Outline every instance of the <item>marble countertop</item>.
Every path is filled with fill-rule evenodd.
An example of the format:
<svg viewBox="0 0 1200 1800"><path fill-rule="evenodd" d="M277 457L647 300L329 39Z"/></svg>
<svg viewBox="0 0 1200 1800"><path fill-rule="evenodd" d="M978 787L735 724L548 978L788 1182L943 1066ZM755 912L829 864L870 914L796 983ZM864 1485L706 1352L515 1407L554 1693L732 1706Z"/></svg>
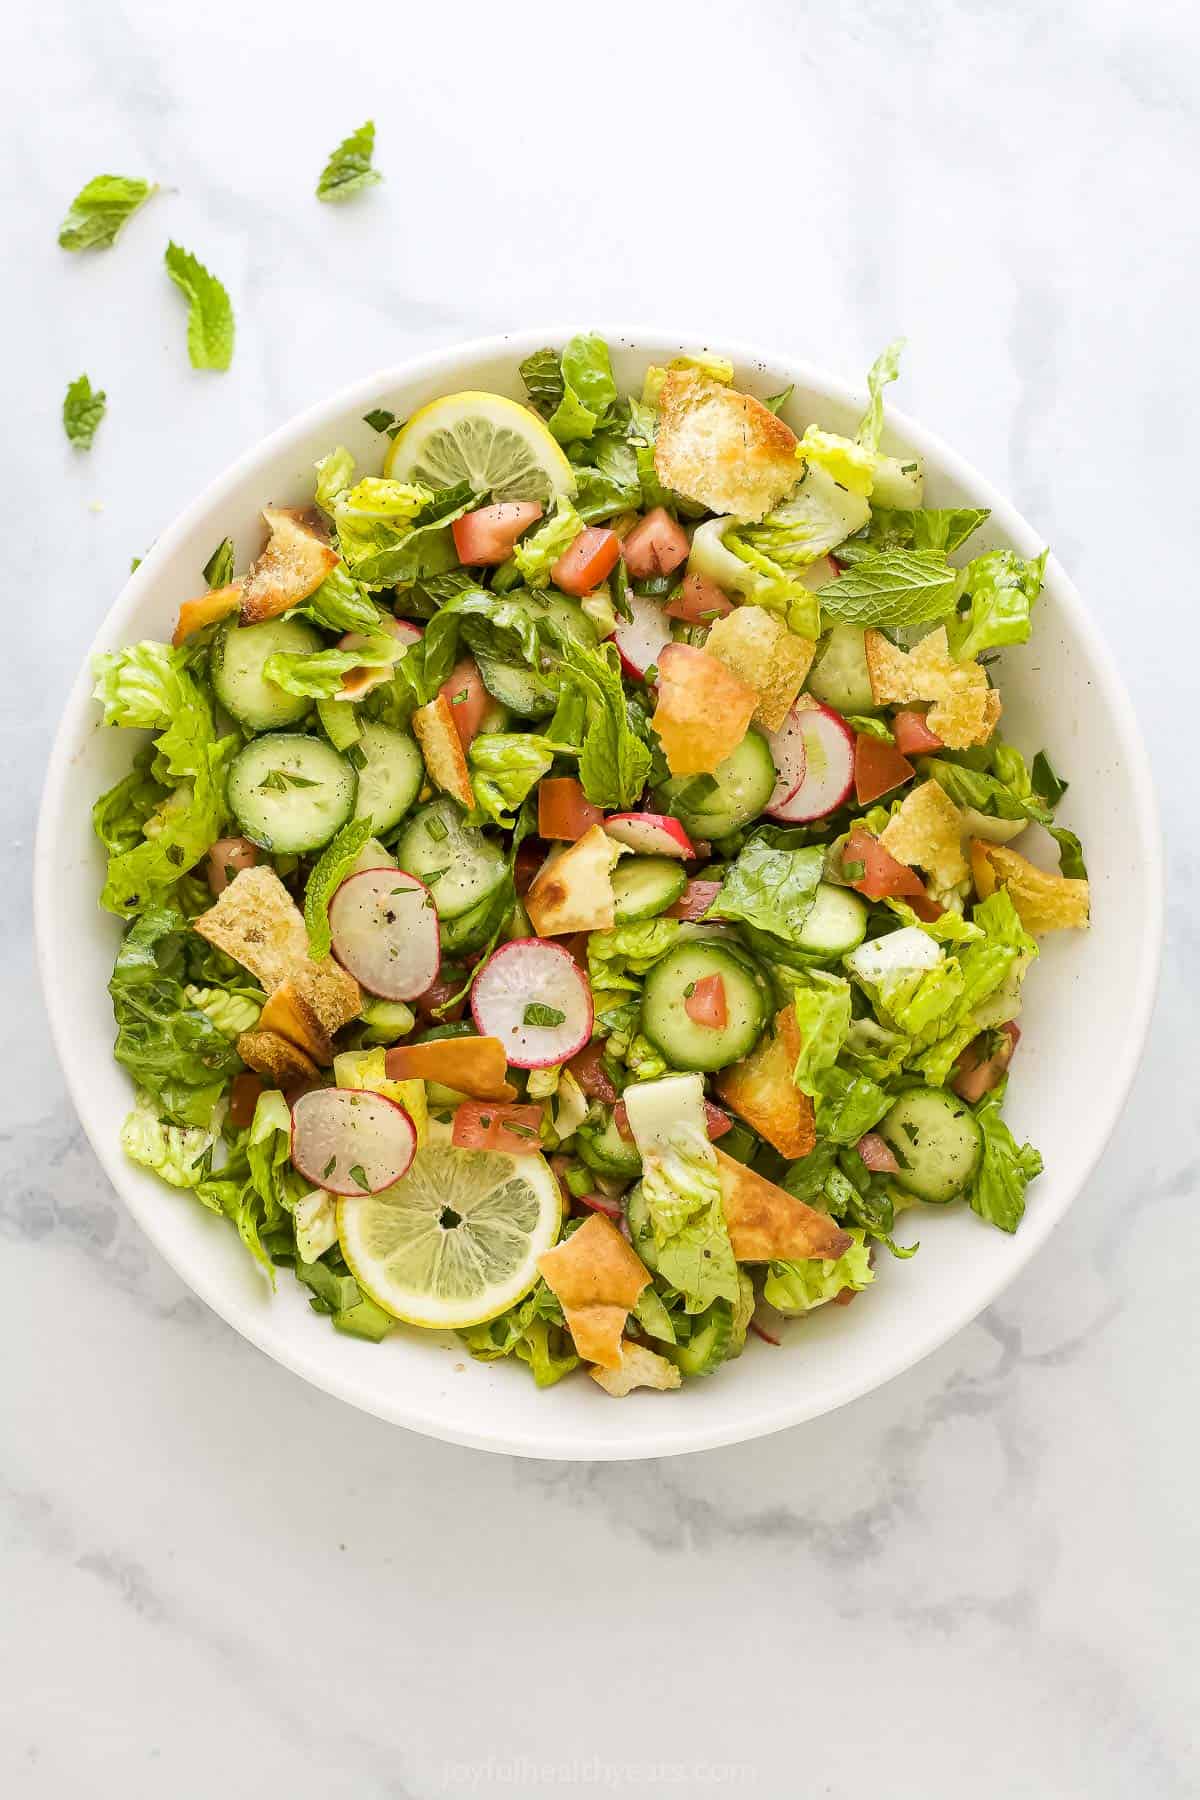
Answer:
<svg viewBox="0 0 1200 1800"><path fill-rule="evenodd" d="M5 662L2 1180L0 1790L30 1800L94 1795L395 1797L584 1791L995 1800L1010 1796L1172 1800L1196 1793L1198 1127L1196 1114L1195 485L1191 464L1200 35L1193 9L1164 0L1066 0L1054 9L872 0L842 9L795 3L406 8L365 0L343 14L277 0L186 8L51 0L9 24L5 93L8 608L21 622ZM331 388L420 348L543 319L624 317L785 346L852 376L900 329L910 336L901 402L984 469L1053 543L1117 647L1157 765L1172 871L1166 974L1146 1062L1106 1158L1065 1225L999 1303L925 1364L847 1410L773 1439L671 1463L562 1467L489 1457L403 1434L311 1390L244 1343L194 1300L128 1220L81 1137L44 1028L30 945L29 859L42 766L68 682L134 556L235 453ZM198 253L228 284L238 313L237 358L224 377L187 368L182 307L160 266L168 234ZM168 187L105 255L68 258L53 241L67 200L104 169L155 176ZM339 211L310 198L325 152L370 113L387 184ZM80 368L108 392L109 411L90 456L65 447L57 408Z"/></svg>

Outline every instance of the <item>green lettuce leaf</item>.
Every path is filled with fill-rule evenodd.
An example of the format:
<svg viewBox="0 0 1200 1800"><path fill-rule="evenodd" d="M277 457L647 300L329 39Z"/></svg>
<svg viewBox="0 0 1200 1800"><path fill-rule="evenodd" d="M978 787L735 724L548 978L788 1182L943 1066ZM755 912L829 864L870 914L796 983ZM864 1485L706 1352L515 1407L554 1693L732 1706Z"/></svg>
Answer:
<svg viewBox="0 0 1200 1800"><path fill-rule="evenodd" d="M134 1109L127 1115L120 1134L121 1147L131 1161L151 1170L172 1186L184 1189L196 1189L207 1178L215 1136L210 1129L199 1125L176 1125L161 1119L149 1093L138 1092Z"/></svg>
<svg viewBox="0 0 1200 1800"><path fill-rule="evenodd" d="M852 566L886 552L905 550L921 553L951 554L991 515L987 509L957 508L936 509L932 508L897 509L873 506L869 523L864 530L838 548L838 562Z"/></svg>
<svg viewBox="0 0 1200 1800"><path fill-rule="evenodd" d="M471 1354L480 1361L492 1361L514 1354L529 1367L538 1387L550 1387L580 1364L557 1299L542 1279L531 1294L497 1318L457 1333Z"/></svg>
<svg viewBox="0 0 1200 1800"><path fill-rule="evenodd" d="M111 247L125 222L157 191L157 185L140 179L113 175L100 175L88 181L76 196L59 230L58 244L66 250Z"/></svg>
<svg viewBox="0 0 1200 1800"><path fill-rule="evenodd" d="M968 1191L967 1197L972 1208L981 1218L1007 1232L1015 1232L1025 1211L1025 1192L1029 1182L1043 1171L1043 1158L1029 1143L1019 1146L1000 1115L1008 1083L1006 1077L972 1110L983 1135L983 1153L979 1169Z"/></svg>
<svg viewBox="0 0 1200 1800"><path fill-rule="evenodd" d="M845 979L818 969L801 975L790 972L791 999L802 1043L801 1052L793 1073L794 1084L815 1101L824 1097L823 1080L838 1060L851 1026L851 987Z"/></svg>
<svg viewBox="0 0 1200 1800"><path fill-rule="evenodd" d="M1031 612L1042 586L1048 551L1027 562L1010 550L994 550L972 560L962 572L962 592L968 603L965 611L947 628L951 654L963 662L977 657L986 650L1028 641L1031 630Z"/></svg>
<svg viewBox="0 0 1200 1800"><path fill-rule="evenodd" d="M703 1312L715 1299L739 1300L738 1274L724 1215L719 1169L712 1147L691 1123L679 1123L665 1148L644 1155L643 1188L658 1254L658 1275L682 1295L687 1313Z"/></svg>
<svg viewBox="0 0 1200 1800"><path fill-rule="evenodd" d="M884 411L883 388L898 378L900 356L907 340L899 338L890 343L872 365L867 378L869 401L867 409L857 431L857 442L872 453L878 452L882 436Z"/></svg>
<svg viewBox="0 0 1200 1800"><path fill-rule="evenodd" d="M183 991L188 1004L203 1013L227 1039L234 1040L243 1032L253 1029L258 1020L266 997L261 990L253 987L238 988L206 987L187 982Z"/></svg>
<svg viewBox="0 0 1200 1800"><path fill-rule="evenodd" d="M343 564L339 563L312 594L289 613L290 617L305 617L324 630L338 634L354 631L367 635L377 634L383 627L385 614L371 597L364 585L353 577Z"/></svg>
<svg viewBox="0 0 1200 1800"><path fill-rule="evenodd" d="M816 845L799 849L775 848L765 836L756 834L749 839L725 874L718 893L705 916L745 922L794 946L812 907L824 868L824 849Z"/></svg>
<svg viewBox="0 0 1200 1800"><path fill-rule="evenodd" d="M274 652L263 663L263 673L266 679L290 694L313 699L328 699L340 692L345 677L351 670L362 667L375 669L390 668L402 659L408 647L388 633L378 633L351 650L331 649L304 653Z"/></svg>
<svg viewBox="0 0 1200 1800"><path fill-rule="evenodd" d="M138 753L130 773L103 794L92 808L93 829L108 853L120 853L131 849L142 840L146 821L168 797L170 790L154 779L151 768L155 752L148 746Z"/></svg>
<svg viewBox="0 0 1200 1800"><path fill-rule="evenodd" d="M564 383L559 354L553 348L544 348L528 356L519 366L519 372L534 409L546 420L553 414L563 399Z"/></svg>
<svg viewBox="0 0 1200 1800"><path fill-rule="evenodd" d="M106 411L106 394L101 390L93 390L87 374L82 374L68 385L62 408L63 427L67 437L77 449L90 449L96 430Z"/></svg>
<svg viewBox="0 0 1200 1800"><path fill-rule="evenodd" d="M468 755L477 806L489 821L506 828L512 827L514 813L537 783L549 770L561 746L531 732L512 733L481 733L472 741Z"/></svg>
<svg viewBox="0 0 1200 1800"><path fill-rule="evenodd" d="M321 174L315 192L319 199L328 202L341 202L381 181L383 176L372 167L375 133L374 121L369 120L343 140L331 154Z"/></svg>
<svg viewBox="0 0 1200 1800"><path fill-rule="evenodd" d="M541 588L549 584L551 568L583 529L583 522L568 499L560 495L557 499L554 512L516 543L513 553L514 561L529 588Z"/></svg>
<svg viewBox="0 0 1200 1800"><path fill-rule="evenodd" d="M235 331L232 307L226 289L193 255L171 241L165 253L165 265L170 278L187 298L189 307L187 337L190 362L194 369L226 371L232 362Z"/></svg>
<svg viewBox="0 0 1200 1800"><path fill-rule="evenodd" d="M190 1002L185 991L185 919L171 908L151 908L134 923L120 944L109 986L117 1029L114 1055L169 1123L207 1127L215 1104L228 1080L242 1065L231 1042L205 1012Z"/></svg>
<svg viewBox="0 0 1200 1800"><path fill-rule="evenodd" d="M642 978L678 942L681 928L679 921L660 917L590 932L587 945L589 980L595 992L639 991Z"/></svg>
<svg viewBox="0 0 1200 1800"><path fill-rule="evenodd" d="M616 405L617 395L607 344L595 334L578 334L566 344L560 357L561 397L548 421L551 432L564 445L590 438Z"/></svg>
<svg viewBox="0 0 1200 1800"><path fill-rule="evenodd" d="M818 1091L816 1098L815 1121L818 1139L837 1145L851 1145L873 1128L890 1108L893 1099L885 1089L865 1074L837 1063L822 1071L815 1081Z"/></svg>
<svg viewBox="0 0 1200 1800"><path fill-rule="evenodd" d="M579 779L586 795L593 804L611 810L635 805L650 774L651 752L634 725L624 691L616 649L609 642L590 650L564 634L557 634L564 675L581 690L586 699L588 722L580 756Z"/></svg>
<svg viewBox="0 0 1200 1800"><path fill-rule="evenodd" d="M235 551L232 538L227 536L221 542L205 564L202 572L209 589L217 589L228 585L233 581Z"/></svg>
<svg viewBox="0 0 1200 1800"><path fill-rule="evenodd" d="M832 1299L846 1287L860 1292L875 1279L869 1260L870 1254L864 1230L851 1230L852 1246L837 1260L815 1258L796 1262L771 1262L765 1279L763 1291L765 1300L780 1312L789 1315L804 1313Z"/></svg>
<svg viewBox="0 0 1200 1800"><path fill-rule="evenodd" d="M367 816L351 820L336 833L310 872L305 891L304 914L309 943L309 956L319 962L329 955L331 943L328 909L336 891L349 874L364 846L372 834L372 819Z"/></svg>
<svg viewBox="0 0 1200 1800"><path fill-rule="evenodd" d="M898 627L920 624L944 617L952 608L957 590L958 572L949 566L941 553L896 550L863 559L820 590L819 601L822 612L833 619L863 627Z"/></svg>

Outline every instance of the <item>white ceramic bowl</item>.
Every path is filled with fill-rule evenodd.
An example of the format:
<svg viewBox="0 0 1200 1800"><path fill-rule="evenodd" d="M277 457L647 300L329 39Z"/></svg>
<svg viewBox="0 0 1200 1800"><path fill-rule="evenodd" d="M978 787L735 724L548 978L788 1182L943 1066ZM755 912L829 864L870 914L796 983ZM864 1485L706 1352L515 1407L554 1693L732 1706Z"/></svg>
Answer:
<svg viewBox="0 0 1200 1800"><path fill-rule="evenodd" d="M186 1283L250 1341L315 1385L378 1416L437 1437L490 1450L548 1458L613 1459L677 1454L755 1437L821 1414L877 1387L941 1345L1003 1290L1057 1224L1095 1166L1125 1099L1147 1031L1159 958L1163 893L1157 810L1142 738L1113 662L1064 571L1051 560L1031 643L1003 657L1004 732L1030 755L1044 745L1072 785L1060 816L1083 837L1093 886L1092 930L1049 937L1030 979L1007 1115L1015 1131L1041 1147L1047 1171L1031 1190L1026 1220L1013 1238L984 1225L964 1207L919 1212L920 1255L903 1265L881 1256L877 1286L853 1308L829 1308L790 1328L780 1350L752 1341L742 1359L670 1396L642 1392L616 1403L581 1378L540 1393L523 1367L473 1363L455 1340L402 1329L380 1347L338 1335L309 1311L302 1289L284 1274L273 1296L227 1224L124 1160L117 1136L132 1096L127 1076L111 1059L113 1023L106 987L121 927L97 908L103 857L89 827L92 801L130 766L131 733L100 729L88 657L71 694L49 764L37 844L35 909L39 958L52 1028L74 1101L95 1151L135 1218ZM369 468L379 466L383 444L361 415L382 404L403 418L436 395L473 387L521 396L517 363L533 349L571 335L561 328L468 343L371 376L282 427L214 482L159 539L112 608L91 651L170 634L179 602L193 593L213 544L232 532L243 560L260 542L259 506L310 501L315 460L341 441ZM998 493L934 436L889 406L885 447L925 457L929 504L990 507L978 544L1037 554L1042 540ZM840 432L854 429L865 395L800 362L728 344L739 385L764 396L796 384L786 415L800 429L811 419ZM658 331L607 331L620 387L639 387L643 368L688 348Z"/></svg>

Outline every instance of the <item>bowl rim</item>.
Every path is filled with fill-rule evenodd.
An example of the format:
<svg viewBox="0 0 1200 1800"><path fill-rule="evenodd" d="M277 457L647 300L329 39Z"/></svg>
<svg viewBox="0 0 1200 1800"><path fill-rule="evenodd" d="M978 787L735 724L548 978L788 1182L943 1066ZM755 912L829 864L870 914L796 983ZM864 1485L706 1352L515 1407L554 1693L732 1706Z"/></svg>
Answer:
<svg viewBox="0 0 1200 1800"><path fill-rule="evenodd" d="M133 614L179 543L242 485L258 464L332 417L364 409L392 386L451 378L460 364L503 355L519 359L545 344L565 342L579 326L558 324L457 341L374 372L327 395L255 443L215 476L157 538L101 620L65 702L46 769L35 838L33 892L36 957L51 1033L72 1103L99 1162L126 1209L182 1281L245 1339L314 1386L373 1415L440 1440L493 1452L557 1460L611 1460L685 1454L751 1440L823 1415L883 1386L937 1350L998 1298L1037 1252L1077 1198L1107 1148L1140 1064L1157 991L1164 929L1165 890L1161 823L1148 752L1113 653L1059 561L1049 558L1056 599L1084 642L1136 796L1148 913L1138 949L1134 1002L1113 1054L1118 1065L1112 1109L1077 1176L1055 1204L1033 1211L1012 1243L1011 1257L984 1298L968 1296L872 1371L824 1388L816 1401L804 1390L725 1426L707 1426L698 1411L633 1443L598 1420L593 1442L565 1446L555 1439L552 1406L543 1432L506 1435L504 1430L475 1430L406 1403L402 1390L388 1397L324 1367L320 1354L297 1349L219 1282L197 1278L159 1224L170 1216L143 1206L126 1185L129 1169L120 1153L118 1131L88 1102L85 1049L73 1038L65 1004L65 988L45 930L54 871L54 831L73 764L91 722L92 658L126 615ZM632 351L672 344L695 350L715 344L742 369L785 367L793 380L852 408L862 397L853 384L785 351L653 325L601 324L593 327L614 347ZM1009 541L1039 542L1039 534L977 469L932 431L889 402L886 417L911 447L990 506L994 526Z"/></svg>

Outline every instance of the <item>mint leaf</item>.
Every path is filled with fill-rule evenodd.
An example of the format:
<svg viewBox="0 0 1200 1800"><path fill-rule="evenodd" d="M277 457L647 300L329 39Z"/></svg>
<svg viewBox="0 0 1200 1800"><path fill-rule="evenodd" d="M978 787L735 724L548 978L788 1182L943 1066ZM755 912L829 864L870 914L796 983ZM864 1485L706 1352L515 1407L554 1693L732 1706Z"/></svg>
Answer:
<svg viewBox="0 0 1200 1800"><path fill-rule="evenodd" d="M165 253L165 265L170 278L188 299L188 351L192 366L197 369L227 370L230 366L234 345L234 317L228 294L222 284L193 255L171 241Z"/></svg>
<svg viewBox="0 0 1200 1800"><path fill-rule="evenodd" d="M831 618L862 627L895 627L922 623L946 616L954 602L959 574L945 562L943 554L895 550L863 559L820 591L820 609Z"/></svg>
<svg viewBox="0 0 1200 1800"><path fill-rule="evenodd" d="M101 390L93 390L87 375L83 374L68 386L62 409L63 426L69 440L78 449L90 449L97 428L106 411L106 394Z"/></svg>
<svg viewBox="0 0 1200 1800"><path fill-rule="evenodd" d="M229 585L233 580L234 546L231 537L225 537L204 566L202 573L210 589L218 589Z"/></svg>
<svg viewBox="0 0 1200 1800"><path fill-rule="evenodd" d="M331 937L328 914L329 905L338 888L346 878L372 832L372 819L368 816L350 821L331 840L310 873L305 891L304 914L309 941L309 955L315 961L322 961L330 953Z"/></svg>
<svg viewBox="0 0 1200 1800"><path fill-rule="evenodd" d="M369 120L343 140L331 154L323 170L315 191L320 200L328 202L342 202L356 193L382 181L382 175L372 167L375 132L374 122Z"/></svg>
<svg viewBox="0 0 1200 1800"><path fill-rule="evenodd" d="M124 224L157 189L157 185L140 179L111 175L100 175L89 181L75 198L59 230L57 243L66 250L110 247Z"/></svg>
<svg viewBox="0 0 1200 1800"><path fill-rule="evenodd" d="M536 1027L553 1028L563 1024L566 1014L560 1009L539 1003L530 1003L524 1008L523 1023L528 1026Z"/></svg>

